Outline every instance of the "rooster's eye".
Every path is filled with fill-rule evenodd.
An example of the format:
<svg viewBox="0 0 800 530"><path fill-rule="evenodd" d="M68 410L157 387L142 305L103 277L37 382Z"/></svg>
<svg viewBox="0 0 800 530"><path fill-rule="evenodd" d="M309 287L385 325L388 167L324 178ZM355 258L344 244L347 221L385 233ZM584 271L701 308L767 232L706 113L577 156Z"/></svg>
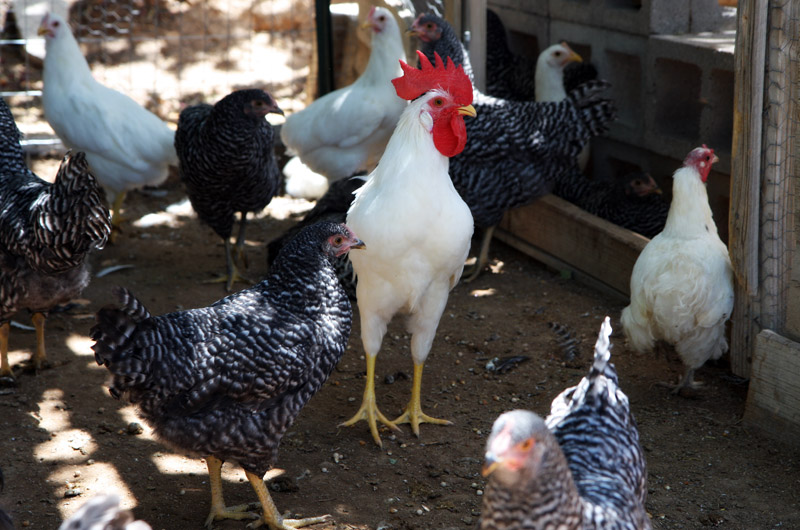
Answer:
<svg viewBox="0 0 800 530"><path fill-rule="evenodd" d="M435 98L433 102L436 107L440 107L444 104L444 100L442 98L438 97L436 98Z"/></svg>
<svg viewBox="0 0 800 530"><path fill-rule="evenodd" d="M528 451L532 448L533 444L533 439L529 438L520 444L520 449L523 451Z"/></svg>

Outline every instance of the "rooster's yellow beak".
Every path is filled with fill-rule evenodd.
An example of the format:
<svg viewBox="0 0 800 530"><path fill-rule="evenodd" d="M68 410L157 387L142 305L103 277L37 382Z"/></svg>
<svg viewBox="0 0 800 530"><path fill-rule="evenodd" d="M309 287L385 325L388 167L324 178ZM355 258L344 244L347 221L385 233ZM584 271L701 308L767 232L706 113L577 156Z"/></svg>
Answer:
<svg viewBox="0 0 800 530"><path fill-rule="evenodd" d="M38 36L42 36L48 33L48 29L44 26L40 26L37 30L37 34Z"/></svg>
<svg viewBox="0 0 800 530"><path fill-rule="evenodd" d="M476 117L477 115L475 108L470 104L471 105L462 106L457 109L458 113L458 114L467 116L472 117Z"/></svg>

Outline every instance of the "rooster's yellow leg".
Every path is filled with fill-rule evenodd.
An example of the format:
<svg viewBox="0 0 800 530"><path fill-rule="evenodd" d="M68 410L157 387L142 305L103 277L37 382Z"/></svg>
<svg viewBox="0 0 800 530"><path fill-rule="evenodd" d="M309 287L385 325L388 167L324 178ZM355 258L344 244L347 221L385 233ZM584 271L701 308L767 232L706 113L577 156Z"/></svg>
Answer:
<svg viewBox="0 0 800 530"><path fill-rule="evenodd" d="M10 322L5 322L0 325L0 380L10 381L13 382L15 378L8 362L8 340L10 328Z"/></svg>
<svg viewBox="0 0 800 530"><path fill-rule="evenodd" d="M248 524L248 528L256 528L266 523L267 528L277 530L289 530L303 527L328 521L331 515L327 515L298 519L284 519L278 511L268 491L262 478L246 470L245 473L261 503L263 511L263 515L259 520Z"/></svg>
<svg viewBox="0 0 800 530"><path fill-rule="evenodd" d="M351 426L363 419L367 421L374 440L377 445L382 447L382 443L377 428L377 420L395 430L400 430L396 424L383 415L377 407L374 384L376 356L366 355L367 365L366 384L361 407L355 415L349 420L340 424L339 427Z"/></svg>
<svg viewBox="0 0 800 530"><path fill-rule="evenodd" d="M409 423L415 435L419 437L419 423L429 423L441 425L450 425L453 423L447 420L434 418L424 413L421 408L421 394L422 378L424 363L417 364L415 363L411 398L404 412L401 416L394 420L394 424Z"/></svg>
<svg viewBox="0 0 800 530"><path fill-rule="evenodd" d="M210 528L214 520L227 519L241 520L244 519L258 519L258 514L247 511L252 506L247 504L230 507L225 506L222 490L221 475L222 461L210 455L206 460L209 473L209 481L211 489L211 510L205 522L205 527Z"/></svg>
<svg viewBox="0 0 800 530"><path fill-rule="evenodd" d="M484 230L478 255L474 264L470 267L464 269L463 278L464 283L468 283L476 279L480 275L487 264L490 244L495 227L493 226Z"/></svg>
<svg viewBox="0 0 800 530"><path fill-rule="evenodd" d="M44 327L46 318L44 314L39 312L37 312L32 315L32 322L35 328L36 338L36 348L32 358L33 370L38 371L46 367L47 362L46 357Z"/></svg>
<svg viewBox="0 0 800 530"><path fill-rule="evenodd" d="M226 237L224 244L225 244L226 266L226 274L217 277L204 283L226 283L226 290L230 293L233 289L234 283L238 282L250 284L254 283L240 273L238 268L232 257L232 249L230 241Z"/></svg>

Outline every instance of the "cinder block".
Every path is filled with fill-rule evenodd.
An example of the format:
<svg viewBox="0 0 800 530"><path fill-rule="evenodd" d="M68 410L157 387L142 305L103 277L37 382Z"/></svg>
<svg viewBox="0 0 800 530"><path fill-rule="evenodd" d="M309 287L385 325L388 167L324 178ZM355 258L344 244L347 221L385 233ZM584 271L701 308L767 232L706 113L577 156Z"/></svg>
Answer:
<svg viewBox="0 0 800 530"><path fill-rule="evenodd" d="M645 86L646 90L644 110L644 140L641 144L655 152L681 160L688 151L702 143L707 143L715 149L720 158L719 171L730 174L730 164L732 132L733 92L733 50L735 39L735 32L725 32L717 34L706 34L671 36L653 36L648 39Z"/></svg>
<svg viewBox="0 0 800 530"><path fill-rule="evenodd" d="M501 6L492 2L489 6L499 17L505 28L510 49L515 53L537 58L540 51L549 45L550 37L550 19L545 15Z"/></svg>
<svg viewBox="0 0 800 530"><path fill-rule="evenodd" d="M642 116L642 106L645 95L643 79L647 62L647 37L560 21L552 21L551 26L552 42L565 41L587 60L592 62L597 68L601 79L609 81L612 85L609 93L616 103L618 111L618 120L611 125L609 135L613 138L633 144L637 143L642 139L644 123Z"/></svg>
<svg viewBox="0 0 800 530"><path fill-rule="evenodd" d="M504 8L516 10L518 12L538 15L541 16L549 16L549 9L548 0L491 0L487 2L487 7L498 13L498 8ZM505 23L506 22L505 18L501 17Z"/></svg>
<svg viewBox="0 0 800 530"><path fill-rule="evenodd" d="M641 35L686 33L690 30L691 16L691 0L549 0L550 15L552 19L566 21Z"/></svg>

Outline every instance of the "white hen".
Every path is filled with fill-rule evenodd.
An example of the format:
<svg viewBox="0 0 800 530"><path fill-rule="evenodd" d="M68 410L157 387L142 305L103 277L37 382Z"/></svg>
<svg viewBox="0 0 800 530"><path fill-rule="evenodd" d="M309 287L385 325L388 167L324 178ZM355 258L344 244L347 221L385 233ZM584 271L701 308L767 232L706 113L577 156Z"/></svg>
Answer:
<svg viewBox="0 0 800 530"><path fill-rule="evenodd" d="M400 115L406 106L406 102L397 96L390 80L402 74L398 61L405 58L399 26L391 12L386 8L372 7L365 23L373 30L372 49L366 69L353 84L325 95L306 108L288 117L281 129L281 139L286 146L298 154L302 162L315 172L324 175L330 182L353 175L360 171L373 169L380 158Z"/></svg>
<svg viewBox="0 0 800 530"><path fill-rule="evenodd" d="M119 220L119 212L125 192L148 185L159 185L168 177L168 165L178 165L174 144L174 132L160 119L127 96L96 81L66 21L58 15L50 13L43 17L39 30L39 35L44 35L46 43L43 77L43 104L46 119L67 147L85 152L92 172L114 202L112 221L117 227Z"/></svg>
<svg viewBox="0 0 800 530"><path fill-rule="evenodd" d="M727 248L719 238L709 205L705 183L712 165L718 158L705 145L690 152L683 165L673 176L673 197L664 230L649 242L636 261L631 278L631 304L623 310L621 320L625 334L633 348L640 352L652 350L656 341L664 341L674 346L686 368L685 376L674 391L694 387L693 372L709 359L717 359L726 351L725 324L731 314L734 300L732 267Z"/></svg>
<svg viewBox="0 0 800 530"><path fill-rule="evenodd" d="M566 42L550 46L541 52L537 59L535 74L535 97L537 102L560 102L567 97L564 81L564 70L567 65L574 62L582 62L581 56L572 50ZM588 142L578 155L578 165L581 171L585 171L590 155L590 147Z"/></svg>
<svg viewBox="0 0 800 530"><path fill-rule="evenodd" d="M359 190L347 216L347 225L362 232L367 249L351 259L358 280L357 296L360 313L362 341L367 358L366 386L362 405L357 414L342 425L351 425L363 418L368 421L375 443L381 445L375 419L395 429L397 423L410 423L414 433L419 435L419 422L448 424L448 421L429 417L421 411L421 382L423 366L429 352L450 291L460 279L473 231L473 220L469 208L456 191L448 174L449 158L461 152L466 142L466 130L462 115L476 115L472 104L472 84L460 65L457 69L449 59L446 69L438 55L436 68L418 51L423 67L418 70L403 63L404 77L395 80L398 95L413 101L403 114L379 164ZM377 408L374 391L375 361L389 322L396 313L408 314L407 329L411 335L411 352L414 363L413 389L411 399L404 413L394 421L388 420Z"/></svg>

